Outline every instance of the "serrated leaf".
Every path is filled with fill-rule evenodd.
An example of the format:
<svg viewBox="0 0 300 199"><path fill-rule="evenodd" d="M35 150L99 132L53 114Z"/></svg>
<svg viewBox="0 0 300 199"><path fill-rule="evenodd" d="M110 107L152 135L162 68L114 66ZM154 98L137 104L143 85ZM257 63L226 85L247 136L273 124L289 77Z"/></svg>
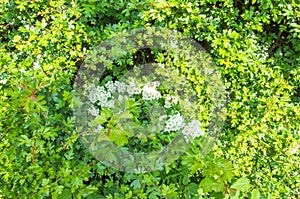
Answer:
<svg viewBox="0 0 300 199"><path fill-rule="evenodd" d="M141 187L140 181L136 179L136 180L133 181L130 186L134 189L140 189Z"/></svg>
<svg viewBox="0 0 300 199"><path fill-rule="evenodd" d="M244 192L249 190L250 186L250 180L247 178L241 178L237 180L231 187L233 189L234 189Z"/></svg>
<svg viewBox="0 0 300 199"><path fill-rule="evenodd" d="M240 197L240 191L238 190L233 197L230 198L232 199L239 199Z"/></svg>
<svg viewBox="0 0 300 199"><path fill-rule="evenodd" d="M207 177L205 177L200 183L200 185L205 193L211 192L212 190L213 180L211 178Z"/></svg>
<svg viewBox="0 0 300 199"><path fill-rule="evenodd" d="M111 117L111 112L107 109L103 109L100 114L101 115L96 116L95 120L94 121L98 124L102 124L108 121L109 117Z"/></svg>
<svg viewBox="0 0 300 199"><path fill-rule="evenodd" d="M129 119L133 118L132 114L128 111L130 110L127 110L119 114L115 114L114 117L117 122L118 120L119 119Z"/></svg>
<svg viewBox="0 0 300 199"><path fill-rule="evenodd" d="M258 189L254 189L251 193L251 199L259 199L260 197L260 193Z"/></svg>
<svg viewBox="0 0 300 199"><path fill-rule="evenodd" d="M58 196L58 199L68 199L72 198L72 194L70 189L64 189L61 195Z"/></svg>
<svg viewBox="0 0 300 199"><path fill-rule="evenodd" d="M110 138L111 141L115 143L115 144L119 146L123 146L124 144L128 143L128 140L125 134L125 132L120 129L116 128L112 128L114 129L111 129Z"/></svg>
<svg viewBox="0 0 300 199"><path fill-rule="evenodd" d="M185 192L189 195L196 194L199 188L199 185L195 183L191 183L185 188Z"/></svg>

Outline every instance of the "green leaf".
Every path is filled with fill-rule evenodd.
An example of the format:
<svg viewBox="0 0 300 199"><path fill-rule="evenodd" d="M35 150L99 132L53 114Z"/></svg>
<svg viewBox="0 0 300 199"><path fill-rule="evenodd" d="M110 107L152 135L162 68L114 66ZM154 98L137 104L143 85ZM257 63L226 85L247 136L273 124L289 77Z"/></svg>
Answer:
<svg viewBox="0 0 300 199"><path fill-rule="evenodd" d="M58 199L68 199L72 198L72 194L70 189L64 189L61 195L58 196Z"/></svg>
<svg viewBox="0 0 300 199"><path fill-rule="evenodd" d="M112 115L110 111L109 110L104 108L101 112L100 115L96 116L95 120L93 120L99 124L103 124L108 121L108 120L111 116Z"/></svg>
<svg viewBox="0 0 300 199"><path fill-rule="evenodd" d="M140 181L137 179L133 181L130 186L134 189L140 189L141 187Z"/></svg>
<svg viewBox="0 0 300 199"><path fill-rule="evenodd" d="M250 186L250 180L247 178L241 178L237 180L231 187L233 189L234 189L244 192L249 190Z"/></svg>
<svg viewBox="0 0 300 199"><path fill-rule="evenodd" d="M112 117L115 117L112 119L116 119L114 120L119 121L121 119L129 119L133 118L133 117L129 110L127 110L119 114L116 114Z"/></svg>
<svg viewBox="0 0 300 199"><path fill-rule="evenodd" d="M20 35L16 35L14 36L12 41L16 43L20 41L21 40L21 36Z"/></svg>
<svg viewBox="0 0 300 199"><path fill-rule="evenodd" d="M186 194L189 195L196 194L199 188L199 185L195 183L190 183L185 189Z"/></svg>
<svg viewBox="0 0 300 199"><path fill-rule="evenodd" d="M125 132L118 128L113 128L112 130L111 128L110 139L111 141L115 143L115 144L119 146L123 146L124 144L128 143L128 140L126 136Z"/></svg>
<svg viewBox="0 0 300 199"><path fill-rule="evenodd" d="M185 172L183 180L183 184L186 185L189 183L189 175L188 170L185 170L184 174Z"/></svg>
<svg viewBox="0 0 300 199"><path fill-rule="evenodd" d="M200 183L200 185L205 193L211 192L212 191L212 187L214 186L212 186L214 181L210 178L209 177L205 177Z"/></svg>
<svg viewBox="0 0 300 199"><path fill-rule="evenodd" d="M254 189L253 191L252 189L251 195L251 199L259 199L260 197L260 193L258 189Z"/></svg>
<svg viewBox="0 0 300 199"><path fill-rule="evenodd" d="M238 190L233 197L230 198L232 199L240 199L240 191Z"/></svg>

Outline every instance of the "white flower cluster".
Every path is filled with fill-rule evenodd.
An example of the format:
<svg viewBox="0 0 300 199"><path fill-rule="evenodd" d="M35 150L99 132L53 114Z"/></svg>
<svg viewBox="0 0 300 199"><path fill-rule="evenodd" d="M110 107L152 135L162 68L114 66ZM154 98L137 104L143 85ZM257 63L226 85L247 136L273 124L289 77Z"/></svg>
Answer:
<svg viewBox="0 0 300 199"><path fill-rule="evenodd" d="M127 84L123 82L115 81L117 82L114 82L115 89L119 92L118 93L124 94L126 92L127 88Z"/></svg>
<svg viewBox="0 0 300 199"><path fill-rule="evenodd" d="M99 110L97 109L93 106L92 106L88 109L88 113L93 116L97 116L99 114Z"/></svg>
<svg viewBox="0 0 300 199"><path fill-rule="evenodd" d="M166 123L166 126L164 130L166 132L177 131L183 128L185 124L184 118L180 115L180 113L175 114L177 115L173 115L169 116L169 118Z"/></svg>
<svg viewBox="0 0 300 199"><path fill-rule="evenodd" d="M94 128L94 132L96 133L100 133L102 131L103 127L104 126L99 125L98 124L96 128Z"/></svg>
<svg viewBox="0 0 300 199"><path fill-rule="evenodd" d="M100 125L98 125L96 129L98 131L100 131L104 128Z"/></svg>
<svg viewBox="0 0 300 199"><path fill-rule="evenodd" d="M128 99L127 98L132 96L135 94L142 94L143 99L146 100L156 100L160 98L161 98L161 96L160 92L156 90L157 86L159 86L159 82L152 82L148 83L142 87L140 83L139 85L135 80L132 77L128 83L117 81L109 81L103 86L96 86L92 84L88 89L88 99L89 99L91 103L96 104L102 107L113 108L114 108L114 100L118 100L122 100L124 98ZM94 107L93 107L88 110L88 114L95 116L97 113ZM117 95L116 99L114 99L114 95L116 93Z"/></svg>
<svg viewBox="0 0 300 199"><path fill-rule="evenodd" d="M105 85L105 86L108 92L109 91L110 93L114 93L116 90L116 88L113 81L108 81Z"/></svg>
<svg viewBox="0 0 300 199"><path fill-rule="evenodd" d="M125 99L126 100L128 100L128 97L124 95L123 97L123 95L119 95L118 97L118 101L121 101Z"/></svg>
<svg viewBox="0 0 300 199"><path fill-rule="evenodd" d="M88 99L93 103L95 103L100 106L109 108L113 108L114 106L114 101L111 99L110 98L112 97L110 92L105 90L106 89L102 86L98 86L92 85L89 88L89 92Z"/></svg>
<svg viewBox="0 0 300 199"><path fill-rule="evenodd" d="M186 138L190 137L194 138L193 139L202 135L203 135L203 131L200 129L200 125L201 125L200 121L196 120L194 120L191 122L186 126L185 127L182 131L182 132Z"/></svg>
<svg viewBox="0 0 300 199"><path fill-rule="evenodd" d="M141 87L141 85L137 83L136 82L132 77L127 85L127 91L130 97L131 96L135 94L140 94L142 90Z"/></svg>
<svg viewBox="0 0 300 199"><path fill-rule="evenodd" d="M123 94L128 93L129 95L130 96L141 93L140 85L136 83L134 79L132 77L127 85L125 82L115 81L108 81L104 86L107 90L109 92L112 94L118 92L116 93Z"/></svg>
<svg viewBox="0 0 300 199"><path fill-rule="evenodd" d="M156 100L162 97L159 91L156 90L156 87L160 85L159 84L158 82L152 82L148 83L143 87L142 92L142 96L144 100Z"/></svg>
<svg viewBox="0 0 300 199"><path fill-rule="evenodd" d="M164 107L167 108L171 108L172 104L177 104L178 100L178 97L170 95L167 95L165 99L165 103Z"/></svg>
<svg viewBox="0 0 300 199"><path fill-rule="evenodd" d="M123 99L127 99L132 96L136 94L142 94L142 99L147 100L157 100L162 97L161 93L156 89L160 85L159 82L153 82L147 83L143 86L137 83L134 79L130 79L128 83L117 81L108 81L104 86L100 86L90 85L88 92L88 98L93 105L87 110L89 115L96 116L99 114L99 111L95 105L102 106L100 107L114 108L114 100L122 101ZM195 138L200 136L204 133L200 128L200 123L198 120L194 120L186 126L185 121L183 117L179 112L174 115L164 115L159 118L161 124L159 124L160 128L165 132L179 131L179 130L183 129L182 132L186 138L190 137ZM178 96L168 95L165 98L164 108L171 108L173 104L178 103ZM103 127L99 124L95 129L96 132L100 132Z"/></svg>

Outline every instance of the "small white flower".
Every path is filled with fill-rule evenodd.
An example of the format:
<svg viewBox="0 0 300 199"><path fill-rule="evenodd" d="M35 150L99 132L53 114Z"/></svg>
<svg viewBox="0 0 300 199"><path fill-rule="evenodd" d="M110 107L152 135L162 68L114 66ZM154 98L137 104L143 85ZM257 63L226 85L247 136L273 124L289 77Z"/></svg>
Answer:
<svg viewBox="0 0 300 199"><path fill-rule="evenodd" d="M170 108L172 105L173 104L177 104L178 100L178 97L169 95L167 95L165 99L165 103L164 107L166 108Z"/></svg>
<svg viewBox="0 0 300 199"><path fill-rule="evenodd" d="M203 131L200 129L200 125L201 125L200 121L196 120L194 120L191 122L186 126L184 128L182 132L186 138L190 137L194 138L193 139L202 135L203 135Z"/></svg>
<svg viewBox="0 0 300 199"><path fill-rule="evenodd" d="M6 84L7 80L8 79L1 79L0 82L0 84Z"/></svg>
<svg viewBox="0 0 300 199"><path fill-rule="evenodd" d="M88 109L88 113L93 116L97 116L99 113L99 111L93 106L92 106Z"/></svg>
<svg viewBox="0 0 300 199"><path fill-rule="evenodd" d="M170 116L168 120L167 121L166 125L165 132L177 131L183 128L184 126L184 122L185 124L184 118L179 114L181 113L178 113L175 115Z"/></svg>
<svg viewBox="0 0 300 199"><path fill-rule="evenodd" d="M33 64L34 71L35 70L37 70L41 68L38 62L36 60Z"/></svg>
<svg viewBox="0 0 300 199"><path fill-rule="evenodd" d="M101 106L106 106L107 101L108 103L109 98L111 98L111 93L107 91L105 91L105 88L101 86L98 86L97 89L97 95L96 93L98 104Z"/></svg>
<svg viewBox="0 0 300 199"><path fill-rule="evenodd" d="M128 97L125 95L119 95L118 97L118 101L122 101L125 100L123 99L128 100Z"/></svg>
<svg viewBox="0 0 300 199"><path fill-rule="evenodd" d="M20 71L21 73L25 73L26 72L24 68L21 68Z"/></svg>
<svg viewBox="0 0 300 199"><path fill-rule="evenodd" d="M141 93L141 89L139 84L135 82L134 78L133 80L132 78L127 86L127 91L130 97L131 96L135 94L139 94Z"/></svg>
<svg viewBox="0 0 300 199"><path fill-rule="evenodd" d="M103 106L109 108L114 108L114 100L110 100L106 102Z"/></svg>
<svg viewBox="0 0 300 199"><path fill-rule="evenodd" d="M103 127L100 125L98 125L95 129L96 134L97 133L100 133L102 131Z"/></svg>
<svg viewBox="0 0 300 199"><path fill-rule="evenodd" d="M282 131L284 129L282 125L281 124L278 128L279 131Z"/></svg>
<svg viewBox="0 0 300 199"><path fill-rule="evenodd" d="M167 115L163 115L159 117L159 120L163 120L168 117L167 116Z"/></svg>
<svg viewBox="0 0 300 199"><path fill-rule="evenodd" d="M88 98L92 103L95 103L97 101L97 97L96 93L89 93Z"/></svg>
<svg viewBox="0 0 300 199"><path fill-rule="evenodd" d="M114 83L115 87L119 93L125 93L126 91L126 87L127 87L126 83L117 81Z"/></svg>
<svg viewBox="0 0 300 199"><path fill-rule="evenodd" d="M164 107L167 108L171 108L172 104L168 101L165 101L165 103Z"/></svg>
<svg viewBox="0 0 300 199"><path fill-rule="evenodd" d="M97 86L96 88L96 92L101 93L105 93L106 92L104 87L102 86Z"/></svg>
<svg viewBox="0 0 300 199"><path fill-rule="evenodd" d="M107 90L108 91L111 93L113 93L117 90L116 89L115 85L113 81L108 81L105 85L105 87Z"/></svg>
<svg viewBox="0 0 300 199"><path fill-rule="evenodd" d="M123 100L123 96L121 95L118 96L118 101L122 101Z"/></svg>
<svg viewBox="0 0 300 199"><path fill-rule="evenodd" d="M97 101L96 88L94 84L91 84L88 88L88 99L93 103L95 103Z"/></svg>
<svg viewBox="0 0 300 199"><path fill-rule="evenodd" d="M143 87L142 91L142 95L144 100L156 100L160 98L161 98L161 96L160 92L157 91L156 88L159 84L156 82L152 82L154 83L148 83Z"/></svg>

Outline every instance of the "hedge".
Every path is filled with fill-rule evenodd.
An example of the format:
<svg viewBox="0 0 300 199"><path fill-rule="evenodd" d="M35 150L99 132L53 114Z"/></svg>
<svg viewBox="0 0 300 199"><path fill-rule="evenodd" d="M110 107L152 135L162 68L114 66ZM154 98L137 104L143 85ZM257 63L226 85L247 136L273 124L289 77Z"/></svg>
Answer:
<svg viewBox="0 0 300 199"><path fill-rule="evenodd" d="M0 128L0 198L173 198L300 198L300 166L299 156L300 138L300 3L295 0L245 0L200 0L196 1L174 0L148 0L144 1L130 0L115 1L109 0L74 0L70 1L28 0L0 0L0 7ZM212 57L226 87L227 112L223 129L212 147L200 138L194 140L187 150L179 159L159 170L141 174L124 172L105 166L92 155L81 141L76 130L75 119L72 113L73 103L73 88L77 73L84 59L99 43L127 30L143 27L158 27L176 30L200 43ZM206 147L210 151L204 155L201 150Z"/></svg>

